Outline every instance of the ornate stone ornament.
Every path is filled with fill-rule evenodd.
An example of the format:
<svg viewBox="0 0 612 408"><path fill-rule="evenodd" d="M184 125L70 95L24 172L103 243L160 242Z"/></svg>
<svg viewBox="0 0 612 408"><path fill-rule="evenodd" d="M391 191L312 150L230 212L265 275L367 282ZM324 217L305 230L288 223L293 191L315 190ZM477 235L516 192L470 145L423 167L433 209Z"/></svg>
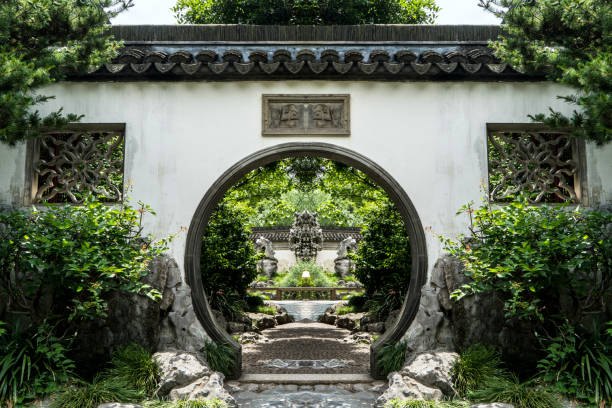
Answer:
<svg viewBox="0 0 612 408"><path fill-rule="evenodd" d="M298 261L310 261L316 259L317 252L322 249L322 230L318 221L318 214L307 211L300 213L294 213L295 219L289 233L289 241L290 249L294 251Z"/></svg>
<svg viewBox="0 0 612 408"><path fill-rule="evenodd" d="M309 135L346 136L350 135L350 120L349 95L263 95L262 132L263 136L296 135Z"/></svg>
<svg viewBox="0 0 612 408"><path fill-rule="evenodd" d="M254 248L257 252L263 252L264 258L259 261L257 266L261 273L268 277L268 278L272 278L276 273L278 269L278 260L274 257L275 252L271 241L262 236L261 236L255 241Z"/></svg>
<svg viewBox="0 0 612 408"><path fill-rule="evenodd" d="M357 240L352 237L348 237L340 242L339 249L337 253L337 257L334 261L335 266L334 267L336 273L340 275L343 279L350 274L354 266L348 254L357 250Z"/></svg>

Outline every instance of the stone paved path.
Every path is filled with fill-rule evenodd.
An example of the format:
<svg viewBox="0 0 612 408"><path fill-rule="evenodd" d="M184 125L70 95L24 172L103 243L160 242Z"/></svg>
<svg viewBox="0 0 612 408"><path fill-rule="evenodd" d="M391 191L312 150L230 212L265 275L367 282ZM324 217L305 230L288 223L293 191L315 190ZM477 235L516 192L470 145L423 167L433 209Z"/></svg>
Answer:
<svg viewBox="0 0 612 408"><path fill-rule="evenodd" d="M326 324L305 320L279 326L261 332L270 341L263 343L247 344L243 345L242 365L244 374L263 374L267 373L284 374L331 374L336 373L365 374L369 372L370 346L366 344L357 344L345 341L350 335L350 331ZM277 360L344 360L348 361L348 366L344 367L317 369L310 367L303 367L309 363L300 364L300 368L278 368L267 366L266 361Z"/></svg>

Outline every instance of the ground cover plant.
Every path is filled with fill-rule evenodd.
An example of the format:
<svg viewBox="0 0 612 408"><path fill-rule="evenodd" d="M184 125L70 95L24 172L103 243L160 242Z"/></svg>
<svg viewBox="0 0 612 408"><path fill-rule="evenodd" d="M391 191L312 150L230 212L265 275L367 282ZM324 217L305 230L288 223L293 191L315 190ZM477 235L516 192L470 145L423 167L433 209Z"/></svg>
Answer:
<svg viewBox="0 0 612 408"><path fill-rule="evenodd" d="M377 367L380 372L386 376L391 372L400 370L403 366L406 360L406 356L408 352L407 342L401 341L395 344L386 344L379 350L377 355L378 359L377 363Z"/></svg>
<svg viewBox="0 0 612 408"><path fill-rule="evenodd" d="M64 391L55 396L52 402L51 408L95 408L104 403L120 401L126 403L137 403L144 399L145 395L143 391L132 388L130 382L124 378L118 378L98 376L91 383L80 380L73 380L72 384L67 386Z"/></svg>
<svg viewBox="0 0 612 408"><path fill-rule="evenodd" d="M492 347L488 347L480 344L476 344L471 346L461 354L460 358L455 363L451 371L451 376L455 390L458 396L463 398L483 385L488 378L503 379L507 377L507 372L501 368L502 364L501 355L499 351Z"/></svg>
<svg viewBox="0 0 612 408"><path fill-rule="evenodd" d="M280 282L280 287L329 287L334 286L334 278L320 266L316 265L314 261L299 261L298 263L290 268ZM310 275L310 278L302 278L303 271L308 271Z"/></svg>
<svg viewBox="0 0 612 408"><path fill-rule="evenodd" d="M204 354L206 355L206 359L211 370L220 372L227 376L229 375L234 367L235 361L235 357L231 348L225 344L212 341L206 341L204 347Z"/></svg>
<svg viewBox="0 0 612 408"><path fill-rule="evenodd" d="M202 399L198 400L182 400L170 402L168 401L146 401L140 404L146 408L228 408L228 405L224 402L220 400L216 399L210 400L205 400Z"/></svg>
<svg viewBox="0 0 612 408"><path fill-rule="evenodd" d="M123 348L116 350L110 362L110 367L105 373L106 377L125 380L133 389L142 390L147 397L153 397L157 389L159 377L161 373L150 352L137 344L131 344Z"/></svg>
<svg viewBox="0 0 612 408"><path fill-rule="evenodd" d="M468 402L459 400L447 401L436 401L418 400L412 399L402 400L396 399L390 401L386 403L384 408L466 408L472 405Z"/></svg>

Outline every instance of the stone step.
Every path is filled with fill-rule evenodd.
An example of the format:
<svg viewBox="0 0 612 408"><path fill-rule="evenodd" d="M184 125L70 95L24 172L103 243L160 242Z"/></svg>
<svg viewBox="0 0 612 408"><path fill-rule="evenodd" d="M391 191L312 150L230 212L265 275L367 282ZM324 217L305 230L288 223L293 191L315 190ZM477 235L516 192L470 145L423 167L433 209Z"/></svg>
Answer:
<svg viewBox="0 0 612 408"><path fill-rule="evenodd" d="M370 375L366 374L243 374L238 381L242 383L254 383L261 384L265 383L284 384L310 385L325 384L343 384L370 383L375 381Z"/></svg>

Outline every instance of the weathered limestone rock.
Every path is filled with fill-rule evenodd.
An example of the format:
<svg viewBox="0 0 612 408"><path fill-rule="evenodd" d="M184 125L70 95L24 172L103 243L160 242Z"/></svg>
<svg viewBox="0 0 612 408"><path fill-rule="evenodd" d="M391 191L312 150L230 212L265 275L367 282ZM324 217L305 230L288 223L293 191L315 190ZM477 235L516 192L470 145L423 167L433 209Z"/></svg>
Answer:
<svg viewBox="0 0 612 408"><path fill-rule="evenodd" d="M153 358L159 366L161 374L157 393L161 396L165 396L174 388L183 386L199 378L210 375L211 371L208 366L203 357L195 353L191 353L182 351L169 351L165 352L154 353Z"/></svg>
<svg viewBox="0 0 612 408"><path fill-rule="evenodd" d="M234 322L229 322L228 325L228 333L232 334L243 333L246 329L244 323Z"/></svg>
<svg viewBox="0 0 612 408"><path fill-rule="evenodd" d="M84 321L78 329L79 333L73 346L73 357L85 366L90 367L94 370L111 356L115 349L132 343L136 343L149 350L156 350L161 334L161 322L170 305L175 301L173 293L169 290L181 276L176 262L171 258L165 256L154 259L150 264L148 273L142 280L163 294L162 301L156 302L144 296L122 292L117 292L110 298L107 318Z"/></svg>
<svg viewBox="0 0 612 408"><path fill-rule="evenodd" d="M487 344L499 347L507 360L531 366L538 358L538 342L532 334L533 329L528 322L506 319L503 307L503 302L492 293L467 296L458 301L451 301L448 295L469 281L469 277L465 276L461 262L454 258L446 256L437 260L431 280L439 287L438 300L449 316L453 324L449 326L452 331L453 341L457 348L463 349L477 343Z"/></svg>
<svg viewBox="0 0 612 408"><path fill-rule="evenodd" d="M377 399L375 407L383 407L389 401L395 399L413 399L437 401L441 401L443 398L443 393L438 389L429 387L409 377L403 377L399 372L393 372L388 375L389 383L388 389Z"/></svg>
<svg viewBox="0 0 612 408"><path fill-rule="evenodd" d="M400 310L394 310L396 311L391 311L384 324L385 331L387 331L391 329L394 325L397 320L398 316L399 316Z"/></svg>
<svg viewBox="0 0 612 408"><path fill-rule="evenodd" d="M384 330L384 323L382 322L378 322L374 323L370 323L365 326L366 330L367 331L373 333L382 333ZM363 328L363 323L361 325Z"/></svg>
<svg viewBox="0 0 612 408"><path fill-rule="evenodd" d="M453 396L455 393L451 377L451 370L455 362L459 357L458 353L442 351L429 351L417 355L410 360L399 373L403 376L408 376L427 386L438 388L447 396Z"/></svg>
<svg viewBox="0 0 612 408"><path fill-rule="evenodd" d="M182 387L173 388L170 392L169 397L171 401L184 400L209 399L218 399L224 401L231 407L235 407L236 405L233 397L224 389L223 384L224 375L215 371L209 376L202 377Z"/></svg>
<svg viewBox="0 0 612 408"><path fill-rule="evenodd" d="M275 319L278 326L279 325L290 323L292 320L291 316L286 312L285 312L275 315Z"/></svg>
<svg viewBox="0 0 612 408"><path fill-rule="evenodd" d="M249 313L245 314L252 320L254 326L259 330L263 330L275 327L276 323L274 316L269 315L262 313Z"/></svg>
<svg viewBox="0 0 612 408"><path fill-rule="evenodd" d="M336 326L340 328L351 330L359 326L359 320L363 317L364 313L350 313L338 316L336 320Z"/></svg>

